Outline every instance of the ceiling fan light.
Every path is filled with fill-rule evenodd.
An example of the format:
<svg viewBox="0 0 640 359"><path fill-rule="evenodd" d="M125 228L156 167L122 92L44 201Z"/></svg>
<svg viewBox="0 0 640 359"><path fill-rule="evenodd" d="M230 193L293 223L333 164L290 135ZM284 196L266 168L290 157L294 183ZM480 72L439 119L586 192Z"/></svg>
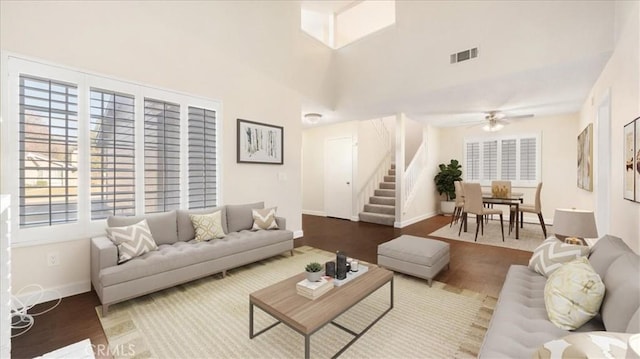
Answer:
<svg viewBox="0 0 640 359"><path fill-rule="evenodd" d="M504 126L503 124L495 122L489 122L483 126L483 130L487 132L495 132L501 130Z"/></svg>

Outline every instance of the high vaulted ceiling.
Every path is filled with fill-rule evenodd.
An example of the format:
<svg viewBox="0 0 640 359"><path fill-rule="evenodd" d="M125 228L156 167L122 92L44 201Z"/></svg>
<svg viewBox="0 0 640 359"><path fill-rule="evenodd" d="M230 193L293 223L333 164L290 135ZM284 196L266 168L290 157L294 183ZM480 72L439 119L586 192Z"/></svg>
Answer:
<svg viewBox="0 0 640 359"><path fill-rule="evenodd" d="M319 104L310 99L303 107L303 112L321 112L327 121L362 120L404 112L411 118L441 126L459 125L484 118L483 112L494 110L503 111L510 115L533 114L537 117L578 111L614 49L614 1L396 1L396 24L368 36L333 52L334 95L332 104ZM455 64L449 64L450 54L478 47L479 56L475 59ZM325 2L327 11L340 10L342 1ZM316 2L302 1L302 7ZM353 1L345 1L345 7Z"/></svg>

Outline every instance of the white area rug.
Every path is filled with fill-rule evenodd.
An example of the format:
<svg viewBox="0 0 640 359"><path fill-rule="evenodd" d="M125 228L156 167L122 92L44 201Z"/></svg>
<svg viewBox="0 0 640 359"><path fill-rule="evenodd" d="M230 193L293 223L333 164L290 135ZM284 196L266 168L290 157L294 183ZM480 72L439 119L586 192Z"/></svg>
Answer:
<svg viewBox="0 0 640 359"><path fill-rule="evenodd" d="M114 354L118 348L133 346L136 357L175 358L296 358L304 356L304 340L302 335L281 324L253 339L249 339L249 293L301 272L306 264L312 261L324 262L335 258L335 254L308 247L296 248L294 257L283 255L229 271L226 277L213 276L112 306L108 317L102 318L98 306L97 313ZM430 289L425 281L396 273L394 281L394 308L348 349L340 358L476 358L497 299L485 295L452 287L436 281ZM338 318L336 322L359 332L388 307L390 285L386 285ZM353 337L332 325L327 325L311 336L311 358L327 358L332 356ZM255 319L257 331L276 321L256 307Z"/></svg>
<svg viewBox="0 0 640 359"><path fill-rule="evenodd" d="M533 250L545 240L540 224L536 224L524 223L524 227L520 228L519 239L515 240L515 230L509 234L508 229L508 218L505 218L504 227L505 239L503 243L500 228L500 220L489 220L484 227L484 236L479 231L476 243L529 251L533 252ZM448 224L440 229L429 234L429 236L432 236L468 242L474 242L476 223L476 219L470 217L468 224L468 232L462 231L459 237L458 233L460 226L460 221L451 227ZM549 225L547 227L547 234L552 236Z"/></svg>

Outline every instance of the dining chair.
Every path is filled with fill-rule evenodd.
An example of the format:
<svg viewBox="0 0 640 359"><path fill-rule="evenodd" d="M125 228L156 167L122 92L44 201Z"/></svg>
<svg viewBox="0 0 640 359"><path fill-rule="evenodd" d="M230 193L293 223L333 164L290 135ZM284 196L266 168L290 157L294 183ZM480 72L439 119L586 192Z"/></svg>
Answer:
<svg viewBox="0 0 640 359"><path fill-rule="evenodd" d="M543 231L544 237L547 238L546 228L541 210L541 199L540 201L541 189L543 184L544 183L540 182L537 187L535 197L535 204L524 204L520 205L518 215L521 213L533 213L537 214ZM522 221L520 221L521 229L522 227Z"/></svg>
<svg viewBox="0 0 640 359"><path fill-rule="evenodd" d="M482 189L479 183L463 183L464 199L464 206L463 204L464 212L459 231L459 237L463 226L468 219L468 214L476 214L476 229L474 241L477 241L478 231L481 227L483 236L484 224L484 218L486 215L497 214L500 216L500 221L502 233L502 239L504 243L504 238L503 215L502 210L496 209L492 209L483 207Z"/></svg>
<svg viewBox="0 0 640 359"><path fill-rule="evenodd" d="M462 214L464 203L464 194L463 190L462 181L454 181L455 193L455 206L450 225L450 227L459 220Z"/></svg>
<svg viewBox="0 0 640 359"><path fill-rule="evenodd" d="M511 181L495 180L491 182L491 192L493 197L503 198L507 198L511 197L512 188ZM509 208L510 212L509 233L511 232L512 224L514 223L513 219L513 215L516 213L512 211L512 207L510 205ZM493 208L493 203L488 207ZM493 219L493 217L490 218Z"/></svg>

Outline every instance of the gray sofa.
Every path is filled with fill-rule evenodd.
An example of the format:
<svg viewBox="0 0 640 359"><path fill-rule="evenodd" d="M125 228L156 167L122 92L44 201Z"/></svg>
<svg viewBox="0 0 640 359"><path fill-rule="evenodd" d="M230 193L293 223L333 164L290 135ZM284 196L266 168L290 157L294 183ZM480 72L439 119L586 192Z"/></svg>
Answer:
<svg viewBox="0 0 640 359"><path fill-rule="evenodd" d="M103 315L106 315L110 305L189 281L217 273L225 275L227 270L283 253L289 251L293 256L293 232L286 230L286 222L284 218L276 218L279 229L251 231L253 220L251 208L264 208L264 204L260 202L246 205L230 205L204 210L182 210L131 217L111 217L106 221L109 227L125 226L136 223L146 218L153 237L159 249L118 265L118 248L105 236L91 238L91 278L93 286L102 304ZM202 242L197 242L192 238L196 236L188 214L210 213L221 209L222 227L226 234L225 238Z"/></svg>
<svg viewBox="0 0 640 359"><path fill-rule="evenodd" d="M492 318L479 354L478 358L531 358L534 352L546 342L563 337L572 333L557 327L549 321L545 307L544 298L545 277L522 265L512 265L509 270ZM605 296L600 309L599 315L578 329L577 332L600 331L635 333L640 332L640 256L636 254L618 237L606 236L597 241L589 256L590 263L605 283Z"/></svg>

